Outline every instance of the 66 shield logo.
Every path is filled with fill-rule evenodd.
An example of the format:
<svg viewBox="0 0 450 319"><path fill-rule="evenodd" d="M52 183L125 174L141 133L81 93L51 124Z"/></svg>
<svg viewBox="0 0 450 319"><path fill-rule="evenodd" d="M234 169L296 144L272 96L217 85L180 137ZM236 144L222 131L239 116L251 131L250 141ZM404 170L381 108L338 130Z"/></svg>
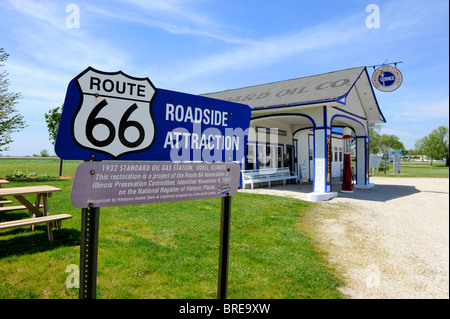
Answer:
<svg viewBox="0 0 450 319"><path fill-rule="evenodd" d="M155 124L152 114L151 106L157 91L148 78L133 78L120 71L113 73L101 72L92 68L88 68L75 79L80 95L80 101L76 112L72 120L72 138L80 147L109 155L115 159L127 154L141 151L150 148L155 138Z"/></svg>

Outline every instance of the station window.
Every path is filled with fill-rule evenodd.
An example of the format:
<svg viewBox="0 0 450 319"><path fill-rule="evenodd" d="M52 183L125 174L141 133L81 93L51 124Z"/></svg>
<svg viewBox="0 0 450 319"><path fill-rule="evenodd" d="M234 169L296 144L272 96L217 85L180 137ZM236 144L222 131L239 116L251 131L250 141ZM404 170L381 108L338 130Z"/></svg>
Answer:
<svg viewBox="0 0 450 319"><path fill-rule="evenodd" d="M257 150L258 168L264 168L267 166L266 159L266 145L264 144L258 144L257 149Z"/></svg>
<svg viewBox="0 0 450 319"><path fill-rule="evenodd" d="M266 167L271 168L276 167L276 154L273 145L267 145L266 148L266 159L267 163Z"/></svg>
<svg viewBox="0 0 450 319"><path fill-rule="evenodd" d="M278 166L276 165L281 165L283 164L279 162L278 157L280 153L281 155L281 162L282 160L282 146L278 146L277 148L277 152L275 152L275 145L258 144L257 148L258 152L257 153L257 157L259 168L274 168Z"/></svg>
<svg viewBox="0 0 450 319"><path fill-rule="evenodd" d="M276 153L277 159L277 168L279 168L283 167L283 147L281 146L277 146L277 155Z"/></svg>
<svg viewBox="0 0 450 319"><path fill-rule="evenodd" d="M252 144L247 144L247 168L248 170L252 170L257 168L256 165L256 145Z"/></svg>

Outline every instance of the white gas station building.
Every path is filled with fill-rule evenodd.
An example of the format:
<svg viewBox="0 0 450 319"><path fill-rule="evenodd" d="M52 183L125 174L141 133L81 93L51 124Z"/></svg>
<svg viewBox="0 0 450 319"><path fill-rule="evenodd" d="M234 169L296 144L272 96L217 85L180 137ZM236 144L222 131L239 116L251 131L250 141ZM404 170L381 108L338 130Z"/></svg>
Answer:
<svg viewBox="0 0 450 319"><path fill-rule="evenodd" d="M256 134L249 134L245 166L241 169L254 170L267 167L276 168L287 167L302 180L313 181L313 191L307 195L310 201L322 201L338 196L337 190L333 190L331 180L341 175L343 153L342 128L350 128L353 132L353 136L356 146L355 188L370 188L374 186L369 180L369 124L386 122L376 99L366 67L357 67L306 77L207 94L203 96L235 102L249 105L252 111L250 126Z"/></svg>

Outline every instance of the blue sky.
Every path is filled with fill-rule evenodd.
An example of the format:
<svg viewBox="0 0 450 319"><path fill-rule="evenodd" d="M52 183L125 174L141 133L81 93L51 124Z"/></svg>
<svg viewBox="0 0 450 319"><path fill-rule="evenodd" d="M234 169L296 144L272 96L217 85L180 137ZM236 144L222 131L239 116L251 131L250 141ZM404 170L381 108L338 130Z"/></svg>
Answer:
<svg viewBox="0 0 450 319"><path fill-rule="evenodd" d="M378 1L344 0L340 1L266 0L161 0L57 1L1 0L0 5L0 44L10 56L5 66L11 84L10 91L22 93L22 97L16 107L27 123L28 128L12 135L14 141L2 155L19 156L37 154L44 148L54 155L53 146L49 140L44 115L48 110L63 103L68 82L89 66L104 71L112 72L120 70L134 77L149 77L156 87L194 94L206 93L307 76L360 66L369 66L389 62L403 61L398 67L403 75L403 82L398 90L388 93L374 90L381 109L387 121L381 133L397 135L407 148L413 148L414 142L441 125L449 126L449 6L447 1L434 0L426 1ZM365 19L372 13L365 10L369 4L376 4L380 11L380 28L367 28ZM79 27L70 28L74 12L72 4L79 8ZM374 69L368 68L370 76Z"/></svg>

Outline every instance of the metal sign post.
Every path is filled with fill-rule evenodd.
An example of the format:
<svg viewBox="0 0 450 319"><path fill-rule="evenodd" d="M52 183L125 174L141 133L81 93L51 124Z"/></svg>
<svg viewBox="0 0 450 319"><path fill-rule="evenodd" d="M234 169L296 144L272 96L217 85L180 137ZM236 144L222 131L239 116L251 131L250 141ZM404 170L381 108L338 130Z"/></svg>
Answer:
<svg viewBox="0 0 450 319"><path fill-rule="evenodd" d="M229 254L230 231L231 209L231 195L226 197L222 197L221 208L220 240L219 257L218 289L217 294L217 299L227 299L228 274Z"/></svg>
<svg viewBox="0 0 450 319"><path fill-rule="evenodd" d="M386 172L388 168L387 164L388 166L387 162L389 158L389 154L385 153L383 154L384 166L384 173L386 176Z"/></svg>
<svg viewBox="0 0 450 319"><path fill-rule="evenodd" d="M82 209L81 230L80 257L80 281L79 299L96 299L97 267L98 245L99 219L100 208L96 207L97 208L88 208Z"/></svg>

